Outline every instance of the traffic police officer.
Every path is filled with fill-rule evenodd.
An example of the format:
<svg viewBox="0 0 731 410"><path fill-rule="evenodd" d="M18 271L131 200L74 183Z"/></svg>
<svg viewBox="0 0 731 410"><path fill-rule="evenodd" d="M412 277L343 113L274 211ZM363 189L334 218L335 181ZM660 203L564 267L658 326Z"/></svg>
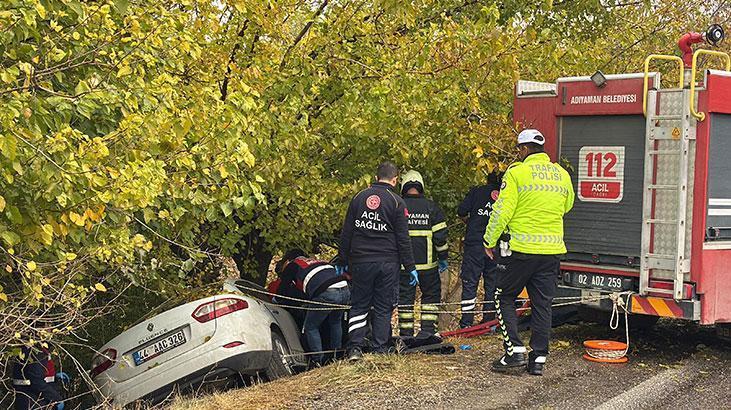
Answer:
<svg viewBox="0 0 731 410"><path fill-rule="evenodd" d="M464 252L461 270L462 290L460 328L473 326L474 314L477 304L477 290L481 276L483 279L484 295L483 310L492 310L496 276L496 263L485 255L482 242L485 231L494 202L498 199L500 175L498 172L493 172L488 175L488 183L472 188L458 207L457 214L467 225L464 240ZM483 322L487 320L486 313L483 317Z"/></svg>
<svg viewBox="0 0 731 410"><path fill-rule="evenodd" d="M401 193L409 210L409 233L417 270L419 274L419 286L422 292L421 305L421 326L417 338L426 338L433 335L437 332L436 324L438 319L438 305L441 300L441 282L439 274L448 268L448 235L447 226L443 212L435 202L424 197L424 185L422 176L418 171L412 170L402 176ZM399 335L404 336L414 336L414 305L416 293L416 288L411 282L411 276L405 271L401 271L399 287L399 304L406 306L399 311Z"/></svg>
<svg viewBox="0 0 731 410"><path fill-rule="evenodd" d="M12 382L15 392L15 406L16 410L52 409L60 410L64 410L64 403L61 395L52 384L46 381L47 374L50 367L50 353L45 349L39 349L24 347L22 350L22 357L17 359L14 364ZM68 380L68 375L64 377ZM60 374L56 376L65 376Z"/></svg>
<svg viewBox="0 0 731 410"><path fill-rule="evenodd" d="M395 165L389 162L385 162L379 165L377 172L377 181L368 188L355 195L348 208L341 234L337 269L339 273L347 270L352 278L351 305L348 323L348 360L359 360L362 356L362 351L367 328L367 321L370 315L373 351L379 353L387 352L391 334L391 316L396 300L398 275L401 265L410 273L412 286L418 284L418 273L415 266L408 229L408 218L409 212L403 199L391 190L397 185L398 171Z"/></svg>
<svg viewBox="0 0 731 410"><path fill-rule="evenodd" d="M569 174L560 166L551 162L544 150L545 137L537 130L528 128L518 135L518 148L521 161L511 165L503 177L499 198L494 205L484 237L485 252L490 258L494 257L493 250L505 229L510 230L509 249L501 246L501 264L505 265L505 270L499 270L495 295L497 314L500 324L506 353L492 364L493 371L504 371L511 368L524 367L527 363L529 374L542 375L548 353L552 314L551 305L555 295L559 270L559 255L567 253L563 238L563 216L573 207L574 191ZM527 349L519 338L515 299L526 286L532 306L530 327L532 331L530 346L532 350L526 359Z"/></svg>

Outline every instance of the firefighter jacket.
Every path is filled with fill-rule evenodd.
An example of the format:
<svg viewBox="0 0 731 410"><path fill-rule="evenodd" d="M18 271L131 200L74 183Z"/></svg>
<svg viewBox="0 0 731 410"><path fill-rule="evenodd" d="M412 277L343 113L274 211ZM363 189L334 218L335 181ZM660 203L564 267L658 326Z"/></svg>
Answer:
<svg viewBox="0 0 731 410"><path fill-rule="evenodd" d="M489 184L473 187L458 207L457 213L459 217L463 218L468 217L466 224L467 226L464 240L464 244L468 246L472 245L477 246L481 244L493 206L499 195L499 186L494 184Z"/></svg>
<svg viewBox="0 0 731 410"><path fill-rule="evenodd" d="M297 257L287 265L281 275L282 283L293 282L297 288L303 291L308 299L312 300L331 287L335 288L347 286L346 279L343 275L337 275L334 267L328 263L324 261L302 257Z"/></svg>
<svg viewBox="0 0 731 410"><path fill-rule="evenodd" d="M400 263L409 272L415 269L414 260L408 228L408 216L409 212L403 199L392 191L392 187L388 183L376 182L366 189L358 193L352 200L347 211L341 234L339 250L339 264L343 265L372 262L389 262Z"/></svg>
<svg viewBox="0 0 731 410"><path fill-rule="evenodd" d="M495 247L503 231L507 228L510 234L510 249L521 253L553 255L567 253L563 238L563 217L573 206L575 194L569 174L558 164L551 163L547 153L535 153L526 157L524 161L512 164L503 177L499 198L495 203L486 230L483 241L485 247Z"/></svg>
<svg viewBox="0 0 731 410"><path fill-rule="evenodd" d="M438 260L446 260L448 256L448 246L447 242L448 236L447 226L443 212L435 202L426 198L422 195L407 195L403 197L409 210L408 222L412 248L417 271L423 271L438 268Z"/></svg>

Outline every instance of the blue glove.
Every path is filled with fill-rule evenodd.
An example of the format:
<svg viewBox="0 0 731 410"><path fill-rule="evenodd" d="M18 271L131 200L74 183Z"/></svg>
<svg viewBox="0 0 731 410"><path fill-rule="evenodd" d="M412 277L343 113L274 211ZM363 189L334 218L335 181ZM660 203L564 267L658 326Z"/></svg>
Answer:
<svg viewBox="0 0 731 410"><path fill-rule="evenodd" d="M55 376L56 380L60 381L65 384L69 383L71 379L70 380L70 376L67 373L63 372L57 372Z"/></svg>
<svg viewBox="0 0 731 410"><path fill-rule="evenodd" d="M56 410L64 410L65 406L64 402L58 402L56 405Z"/></svg>
<svg viewBox="0 0 731 410"><path fill-rule="evenodd" d="M335 268L337 277L343 274L348 271L348 266L346 265L336 265Z"/></svg>
<svg viewBox="0 0 731 410"><path fill-rule="evenodd" d="M409 283L409 285L414 286L414 287L419 284L419 277L418 273L416 269L415 269L410 272L411 280Z"/></svg>
<svg viewBox="0 0 731 410"><path fill-rule="evenodd" d="M439 260L438 265L438 272L441 273L447 270L448 268L448 262L445 258L444 260Z"/></svg>

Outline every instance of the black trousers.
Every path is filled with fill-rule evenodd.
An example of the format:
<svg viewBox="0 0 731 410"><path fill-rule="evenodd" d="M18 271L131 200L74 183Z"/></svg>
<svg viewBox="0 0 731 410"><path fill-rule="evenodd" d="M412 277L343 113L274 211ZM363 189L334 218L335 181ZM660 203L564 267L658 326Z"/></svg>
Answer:
<svg viewBox="0 0 731 410"><path fill-rule="evenodd" d="M400 267L399 263L379 262L351 264L350 271L352 277L351 306L348 322L348 349L363 348L365 338L368 332L367 324L370 318L372 337L372 347L375 352L387 352L391 336L391 317L395 300L397 285L396 279L399 273Z"/></svg>
<svg viewBox="0 0 731 410"><path fill-rule="evenodd" d="M422 293L421 302L421 329L420 334L429 335L434 335L437 331L437 327L439 304L441 300L441 281L437 268L419 271L419 287ZM417 287L410 285L411 277L409 273L402 271L400 275L399 284L399 305L413 305L399 309L399 332L400 336L414 336L414 307Z"/></svg>
<svg viewBox="0 0 731 410"><path fill-rule="evenodd" d="M530 321L531 335L530 346L532 350L531 357L544 356L548 355L552 316L551 304L557 289L557 280L559 272L559 259L557 255L536 255L513 252L512 256L500 259L500 263L505 265L505 270L498 270L497 284L495 295L497 314L501 329L505 349L508 355L512 355L514 351L524 351L525 347L518 334L518 319L515 306L515 300L525 286L527 289L531 303L531 317Z"/></svg>
<svg viewBox="0 0 731 410"><path fill-rule="evenodd" d="M461 328L472 326L474 319L474 312L477 307L477 289L479 284L480 278L483 278L484 298L482 310L493 310L494 306L493 299L493 295L495 291L496 277L496 263L487 257L482 244L465 246L460 276L462 281L461 316L459 324ZM483 320L492 318L490 314L483 315Z"/></svg>

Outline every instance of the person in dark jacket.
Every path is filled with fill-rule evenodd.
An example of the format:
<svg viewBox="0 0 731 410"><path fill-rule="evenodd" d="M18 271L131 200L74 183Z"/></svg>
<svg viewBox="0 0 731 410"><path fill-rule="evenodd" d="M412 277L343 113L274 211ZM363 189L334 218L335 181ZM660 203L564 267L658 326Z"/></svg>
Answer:
<svg viewBox="0 0 731 410"><path fill-rule="evenodd" d="M349 315L348 326L348 360L359 360L362 356L362 350L370 314L373 352L387 353L391 334L391 316L394 306L397 302L397 282L401 264L410 273L413 286L418 285L418 274L415 265L408 228L408 218L409 212L403 199L391 190L397 185L398 171L395 165L389 162L385 162L379 165L376 176L377 182L355 195L350 204L343 224L340 242L337 268L339 272L348 271L352 278L352 305Z"/></svg>
<svg viewBox="0 0 731 410"><path fill-rule="evenodd" d="M15 406L16 410L45 410L49 409L64 410L64 403L61 395L46 379L49 367L50 355L48 349L40 349L25 347L22 350L22 357L17 358L13 366L12 384L15 391Z"/></svg>
<svg viewBox="0 0 731 410"><path fill-rule="evenodd" d="M441 286L440 273L448 268L448 231L444 214L437 204L424 196L424 183L421 175L418 171L412 170L402 176L401 194L409 210L409 231L417 270L419 274L419 286L422 292L421 303L421 324L417 339L426 338L437 333L437 327L439 304L441 300ZM412 286L410 276L406 271L402 271L400 277L399 304L405 306L399 309L399 334L406 337L414 336L414 307L416 292L416 287Z"/></svg>
<svg viewBox="0 0 731 410"><path fill-rule="evenodd" d="M477 305L477 288L482 277L485 294L482 310L492 310L494 306L494 297L497 264L485 255L483 244L483 237L494 202L498 199L500 182L500 173L493 172L488 175L487 184L473 187L458 207L457 215L465 221L467 226L464 241L464 252L461 270L462 290L460 327L463 328L472 326ZM485 321L494 316L485 314L482 319Z"/></svg>
<svg viewBox="0 0 731 410"><path fill-rule="evenodd" d="M323 304L346 305L350 302L350 291L345 277L337 272L334 267L325 261L307 258L303 251L297 250L291 250L286 253L276 268L282 281L282 285L291 284L302 291L308 301L319 302L312 304L313 310L307 310L304 321L304 332L307 342L308 352L322 352L325 344L328 351L339 350L342 346L342 323L345 311L344 309L329 309ZM310 357L315 364L322 365L325 361L325 354L317 353ZM319 329L324 323L327 327L328 337L324 338ZM334 357L334 353L327 356Z"/></svg>

